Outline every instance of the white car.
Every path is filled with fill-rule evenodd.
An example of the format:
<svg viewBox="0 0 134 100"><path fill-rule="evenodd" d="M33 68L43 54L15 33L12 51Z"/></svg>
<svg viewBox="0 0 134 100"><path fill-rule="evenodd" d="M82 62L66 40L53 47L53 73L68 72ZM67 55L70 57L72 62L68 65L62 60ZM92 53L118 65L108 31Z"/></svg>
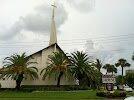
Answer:
<svg viewBox="0 0 134 100"><path fill-rule="evenodd" d="M128 97L123 100L134 100L134 96L132 97Z"/></svg>
<svg viewBox="0 0 134 100"><path fill-rule="evenodd" d="M114 86L114 89L117 90L117 86Z"/></svg>
<svg viewBox="0 0 134 100"><path fill-rule="evenodd" d="M128 86L124 86L124 90L130 92L134 91L133 90L132 88Z"/></svg>

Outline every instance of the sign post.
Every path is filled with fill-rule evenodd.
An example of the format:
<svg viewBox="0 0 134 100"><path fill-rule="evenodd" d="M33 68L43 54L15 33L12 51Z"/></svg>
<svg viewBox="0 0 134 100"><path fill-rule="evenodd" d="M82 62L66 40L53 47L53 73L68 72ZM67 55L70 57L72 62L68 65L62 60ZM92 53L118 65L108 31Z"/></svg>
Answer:
<svg viewBox="0 0 134 100"><path fill-rule="evenodd" d="M115 79L115 75L111 75L105 74L107 75L103 75L102 77L102 81L105 85L106 83L106 89L109 91L113 91L114 85L115 81L116 83Z"/></svg>

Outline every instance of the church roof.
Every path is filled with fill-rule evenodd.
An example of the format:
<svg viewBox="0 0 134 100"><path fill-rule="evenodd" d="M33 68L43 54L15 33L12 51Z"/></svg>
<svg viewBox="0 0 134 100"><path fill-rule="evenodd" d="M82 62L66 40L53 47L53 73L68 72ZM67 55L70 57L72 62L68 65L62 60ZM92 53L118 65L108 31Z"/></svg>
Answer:
<svg viewBox="0 0 134 100"><path fill-rule="evenodd" d="M55 10L56 6L55 5L55 1L53 6L52 4L53 9L52 13L52 17L51 30L50 37L49 46L45 48L30 55L27 57L30 57L35 54L40 53L44 50L47 49L48 49L56 45L56 49L57 48L62 52L65 54L63 50L61 49L57 43L57 35L56 30L55 19L54 21L55 17L54 19L55 15Z"/></svg>
<svg viewBox="0 0 134 100"><path fill-rule="evenodd" d="M49 46L38 51L28 56L29 57L30 57L35 54L40 53L44 50L48 49L56 45L56 49L57 47L60 51L64 53L64 52L56 42L55 44L53 44Z"/></svg>

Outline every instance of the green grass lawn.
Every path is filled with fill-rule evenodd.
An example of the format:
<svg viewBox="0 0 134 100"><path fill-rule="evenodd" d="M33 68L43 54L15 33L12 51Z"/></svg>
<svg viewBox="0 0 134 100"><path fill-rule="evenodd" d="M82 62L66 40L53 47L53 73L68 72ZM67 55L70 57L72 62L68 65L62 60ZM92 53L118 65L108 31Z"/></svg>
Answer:
<svg viewBox="0 0 134 100"><path fill-rule="evenodd" d="M0 92L0 100L98 100L96 99L100 100L103 100L103 98L99 97L96 96L96 91L90 90L88 91L59 91L51 92L53 91L49 92L50 91L44 92L36 92L28 93L20 92L6 91Z"/></svg>

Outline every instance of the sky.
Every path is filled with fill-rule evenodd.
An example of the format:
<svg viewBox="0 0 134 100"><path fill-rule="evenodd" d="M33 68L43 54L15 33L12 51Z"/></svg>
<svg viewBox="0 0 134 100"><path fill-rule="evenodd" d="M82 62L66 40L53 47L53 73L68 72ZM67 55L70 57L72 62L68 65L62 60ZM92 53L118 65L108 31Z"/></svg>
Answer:
<svg viewBox="0 0 134 100"><path fill-rule="evenodd" d="M133 68L134 62L132 62L131 57L134 51L134 45L133 47L134 39L134 27L133 29L134 23L134 0L63 0L56 0L56 5L57 7L55 13L55 17L57 32L58 43L65 52L73 52L77 50L83 51L87 53L91 58L97 58L101 59L103 63L110 63L114 64L120 58L124 58L128 60L132 64L131 68ZM51 4L53 3L53 0L0 0L0 46L0 65L2 65L2 62L5 57L9 56L14 53L19 53L26 52L28 55L48 46L49 41L50 29L52 10Z"/></svg>

